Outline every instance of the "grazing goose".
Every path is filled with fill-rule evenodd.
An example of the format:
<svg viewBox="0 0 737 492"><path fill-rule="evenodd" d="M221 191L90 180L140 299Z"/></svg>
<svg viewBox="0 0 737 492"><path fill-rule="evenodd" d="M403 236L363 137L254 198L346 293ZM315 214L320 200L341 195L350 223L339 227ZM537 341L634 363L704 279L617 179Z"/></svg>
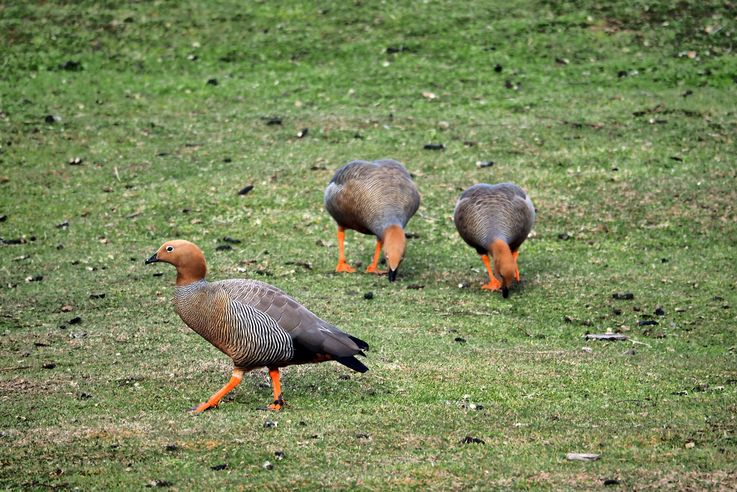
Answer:
<svg viewBox="0 0 737 492"><path fill-rule="evenodd" d="M399 162L392 160L363 161L357 160L349 163L337 170L325 191L324 200L326 209L338 224L337 232L339 256L336 272L352 272L356 271L345 261L344 249L345 229L352 229L358 232L376 236L377 242L373 259L366 272L381 274L386 272L379 270L377 266L382 248L389 268L388 277L390 281L396 280L397 270L405 252L406 242L404 227L420 206L420 195L409 173Z"/></svg>
<svg viewBox="0 0 737 492"><path fill-rule="evenodd" d="M196 413L217 406L221 399L242 381L243 373L266 365L273 384L274 401L268 408L279 411L285 404L281 390L279 368L290 365L334 360L358 372L364 373L369 369L354 357L369 348L367 343L343 332L333 325L321 319L278 288L256 280L234 279L211 282L205 280L206 264L203 252L193 243L181 239L165 242L145 263L164 262L175 265L177 273L174 302L175 310L187 325L233 360L234 368L230 381L207 401L192 409Z"/></svg>
<svg viewBox="0 0 737 492"><path fill-rule="evenodd" d="M529 196L518 186L512 183L502 183L494 185L478 184L470 187L463 192L457 202L454 214L454 223L461 237L480 254L489 275L489 282L481 287L491 290L502 290L503 297L508 297L509 288L514 280L519 281L519 271L517 265L518 249L529 234L535 221L535 209ZM493 271L490 263L489 254L493 257Z"/></svg>

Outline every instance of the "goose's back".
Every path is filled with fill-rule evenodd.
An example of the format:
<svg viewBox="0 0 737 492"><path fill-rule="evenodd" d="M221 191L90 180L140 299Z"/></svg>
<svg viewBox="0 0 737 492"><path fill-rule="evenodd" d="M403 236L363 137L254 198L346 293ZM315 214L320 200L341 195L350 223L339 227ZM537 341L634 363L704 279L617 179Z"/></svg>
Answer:
<svg viewBox="0 0 737 492"><path fill-rule="evenodd" d="M325 192L325 207L339 225L366 234L374 234L379 238L388 225L399 224L403 229L419 207L420 195L409 173L400 163L392 160L352 161L336 171Z"/></svg>
<svg viewBox="0 0 737 492"><path fill-rule="evenodd" d="M502 183L494 185L480 184L472 186L464 191L458 199L454 213L454 222L459 233L466 243L473 247L480 253L486 252L490 244L495 240L500 239L508 243L512 251L516 251L530 233L535 220L535 209L529 196L518 186L512 183Z"/></svg>

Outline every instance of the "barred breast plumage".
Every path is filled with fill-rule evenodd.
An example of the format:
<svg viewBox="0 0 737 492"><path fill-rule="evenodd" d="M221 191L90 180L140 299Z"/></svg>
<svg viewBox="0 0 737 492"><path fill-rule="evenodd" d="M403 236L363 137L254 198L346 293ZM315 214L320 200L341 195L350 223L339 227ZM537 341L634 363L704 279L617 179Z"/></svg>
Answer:
<svg viewBox="0 0 737 492"><path fill-rule="evenodd" d="M389 266L390 281L394 279L405 250L405 238L404 229L408 222L418 209L420 204L420 195L409 173L399 162L392 160L362 161L357 160L349 163L337 170L325 191L324 200L326 209L338 225L339 261L336 271L355 271L345 263L343 252L344 229L352 229L364 234L374 235L377 239L377 246L373 260L367 271L380 273L376 267L382 247Z"/></svg>
<svg viewBox="0 0 737 492"><path fill-rule="evenodd" d="M347 334L314 314L294 299L276 287L255 280L235 279L212 282L205 281L206 270L204 256L195 245L186 241L177 240L165 243L146 263L165 261L177 267L177 284L174 300L175 310L187 325L232 359L235 367L231 382L207 402L198 407L197 412L216 406L224 394L237 385L244 372L259 367L267 366L274 385L275 402L270 406L278 411L283 404L279 379L279 368L289 365L334 360L358 372L369 370L354 355L365 355L362 351L369 348L366 342Z"/></svg>

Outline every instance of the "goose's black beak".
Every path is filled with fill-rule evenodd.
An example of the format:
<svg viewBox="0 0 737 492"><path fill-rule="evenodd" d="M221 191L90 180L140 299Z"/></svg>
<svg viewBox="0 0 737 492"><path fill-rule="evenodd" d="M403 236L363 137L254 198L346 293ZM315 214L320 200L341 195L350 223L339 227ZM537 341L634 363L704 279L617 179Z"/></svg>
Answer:
<svg viewBox="0 0 737 492"><path fill-rule="evenodd" d="M145 264L148 264L158 262L159 260L157 257L157 253L154 253L152 256L145 260Z"/></svg>
<svg viewBox="0 0 737 492"><path fill-rule="evenodd" d="M392 270L390 269L388 273L388 278L390 282L394 282L396 279L397 274L397 270Z"/></svg>

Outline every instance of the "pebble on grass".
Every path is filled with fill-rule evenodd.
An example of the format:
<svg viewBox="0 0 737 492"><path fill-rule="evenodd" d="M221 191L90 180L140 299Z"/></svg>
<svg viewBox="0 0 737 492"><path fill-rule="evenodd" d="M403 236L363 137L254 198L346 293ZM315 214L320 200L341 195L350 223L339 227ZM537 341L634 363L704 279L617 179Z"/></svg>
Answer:
<svg viewBox="0 0 737 492"><path fill-rule="evenodd" d="M460 442L463 444L485 444L485 440L476 437L470 436L464 436L466 437L462 438Z"/></svg>
<svg viewBox="0 0 737 492"><path fill-rule="evenodd" d="M422 147L426 150L445 150L445 145L441 143L428 143Z"/></svg>
<svg viewBox="0 0 737 492"><path fill-rule="evenodd" d="M240 195L245 195L252 191L254 187L254 185L250 184L242 188L238 193Z"/></svg>
<svg viewBox="0 0 737 492"><path fill-rule="evenodd" d="M616 300L633 300L634 298L634 294L630 292L617 292L612 295L612 298Z"/></svg>
<svg viewBox="0 0 737 492"><path fill-rule="evenodd" d="M600 454L586 453L566 453L566 459L570 461L582 461L586 462L595 461L600 458Z"/></svg>

